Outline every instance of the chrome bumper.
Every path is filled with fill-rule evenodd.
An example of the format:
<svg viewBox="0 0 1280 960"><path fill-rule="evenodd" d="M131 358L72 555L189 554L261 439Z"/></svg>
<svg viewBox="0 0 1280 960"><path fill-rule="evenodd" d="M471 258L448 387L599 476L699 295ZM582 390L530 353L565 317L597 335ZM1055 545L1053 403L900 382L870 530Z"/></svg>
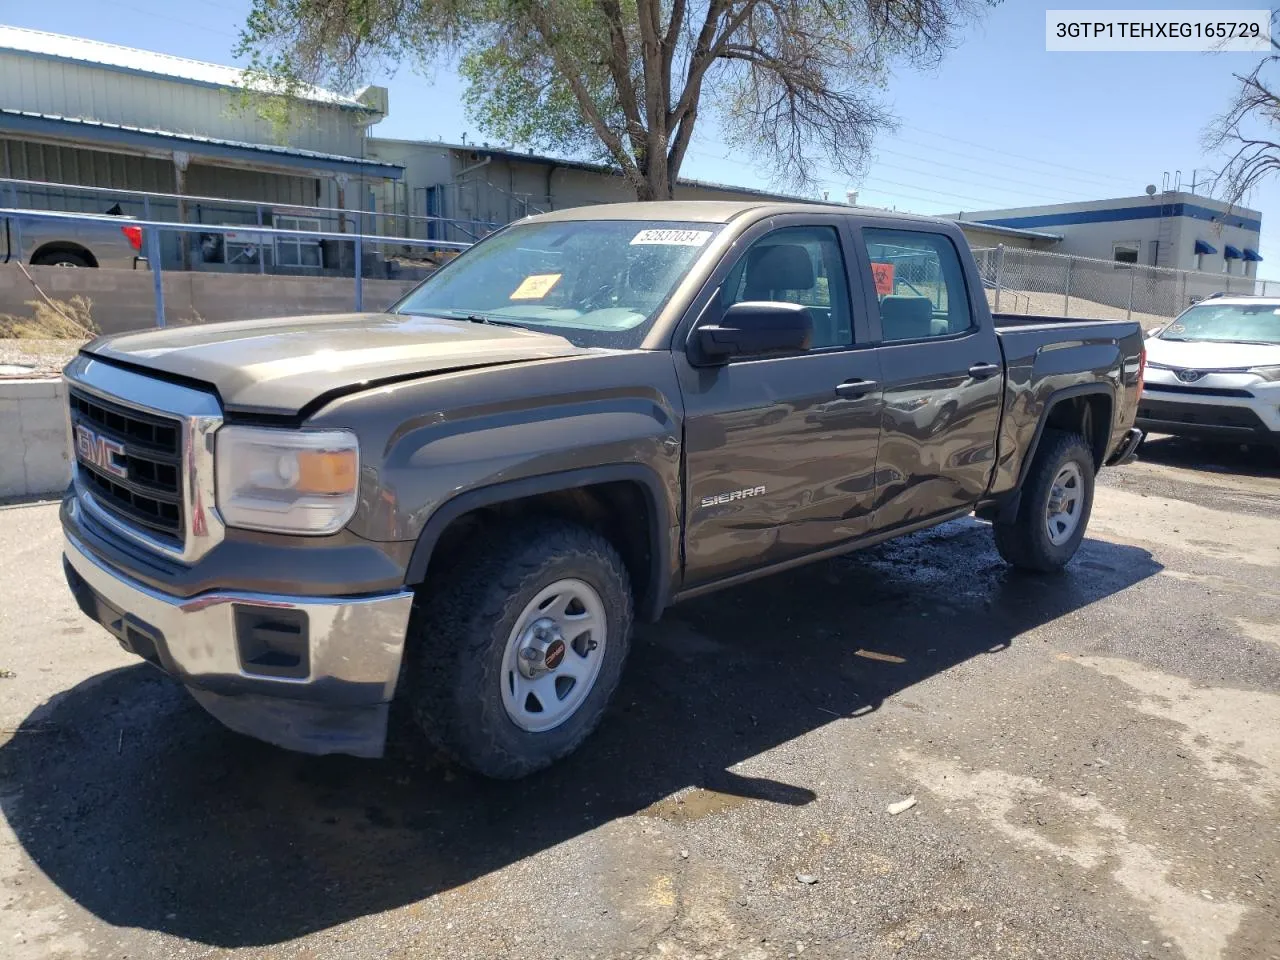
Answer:
<svg viewBox="0 0 1280 960"><path fill-rule="evenodd" d="M210 592L186 598L166 595L119 573L94 556L71 533L63 531L68 581L82 609L114 634L125 648L144 657L185 683L203 706L233 729L288 748L311 753L341 752L364 756L380 756L385 733L387 706L395 693L413 596L411 591L359 598L288 597L268 594ZM304 625L306 659L298 676L283 676L269 667L244 662L241 631L245 616L281 616L282 611Z"/></svg>

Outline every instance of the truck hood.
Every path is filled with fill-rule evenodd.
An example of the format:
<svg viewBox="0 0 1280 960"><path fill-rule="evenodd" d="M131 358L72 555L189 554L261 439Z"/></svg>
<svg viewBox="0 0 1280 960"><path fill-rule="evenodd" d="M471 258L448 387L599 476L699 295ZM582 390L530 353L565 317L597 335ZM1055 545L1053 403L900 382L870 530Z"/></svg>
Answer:
<svg viewBox="0 0 1280 960"><path fill-rule="evenodd" d="M1226 342L1191 341L1183 342L1152 338L1145 342L1148 361L1179 368L1207 370L1280 365L1280 344L1270 345Z"/></svg>
<svg viewBox="0 0 1280 960"><path fill-rule="evenodd" d="M523 329L439 318L379 313L364 313L255 320L180 327L99 338L83 348L87 354L200 382L215 388L227 412L293 416L316 400L377 383L477 367L570 356L587 351L558 336Z"/></svg>

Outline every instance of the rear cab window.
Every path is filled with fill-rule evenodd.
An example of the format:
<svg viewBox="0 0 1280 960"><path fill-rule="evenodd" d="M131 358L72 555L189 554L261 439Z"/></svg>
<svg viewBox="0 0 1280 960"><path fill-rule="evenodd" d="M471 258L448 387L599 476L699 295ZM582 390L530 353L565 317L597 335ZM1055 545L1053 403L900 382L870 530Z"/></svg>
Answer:
<svg viewBox="0 0 1280 960"><path fill-rule="evenodd" d="M953 336L973 330L974 322L960 257L950 238L938 233L866 227L860 231L872 272L868 282L873 285L879 306L882 340L886 342Z"/></svg>

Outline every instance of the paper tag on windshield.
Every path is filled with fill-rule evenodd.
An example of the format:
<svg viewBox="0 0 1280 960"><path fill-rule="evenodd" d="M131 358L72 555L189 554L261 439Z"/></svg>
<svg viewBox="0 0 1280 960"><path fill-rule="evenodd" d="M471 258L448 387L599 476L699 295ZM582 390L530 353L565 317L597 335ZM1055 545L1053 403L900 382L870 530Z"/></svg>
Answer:
<svg viewBox="0 0 1280 960"><path fill-rule="evenodd" d="M657 244L664 245L703 246L712 235L711 231L679 229L647 229L641 231L630 241L631 245Z"/></svg>
<svg viewBox="0 0 1280 960"><path fill-rule="evenodd" d="M561 278L563 274L555 273L553 274L539 274L527 276L509 296L509 300L536 299L543 299Z"/></svg>

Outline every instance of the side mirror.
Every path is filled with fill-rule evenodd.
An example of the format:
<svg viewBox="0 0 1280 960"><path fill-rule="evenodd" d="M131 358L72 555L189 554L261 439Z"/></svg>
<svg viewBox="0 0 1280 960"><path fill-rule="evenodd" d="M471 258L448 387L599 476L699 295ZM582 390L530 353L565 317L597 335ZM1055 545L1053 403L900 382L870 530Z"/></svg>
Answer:
<svg viewBox="0 0 1280 960"><path fill-rule="evenodd" d="M734 304L725 310L718 324L696 327L691 338L691 360L697 366L714 366L723 364L734 358L763 356L807 350L811 344L814 324L809 309L803 305L771 301L745 301Z"/></svg>
<svg viewBox="0 0 1280 960"><path fill-rule="evenodd" d="M1154 337L1161 333L1164 328L1159 326L1149 328L1145 332L1145 337L1149 338Z"/></svg>

